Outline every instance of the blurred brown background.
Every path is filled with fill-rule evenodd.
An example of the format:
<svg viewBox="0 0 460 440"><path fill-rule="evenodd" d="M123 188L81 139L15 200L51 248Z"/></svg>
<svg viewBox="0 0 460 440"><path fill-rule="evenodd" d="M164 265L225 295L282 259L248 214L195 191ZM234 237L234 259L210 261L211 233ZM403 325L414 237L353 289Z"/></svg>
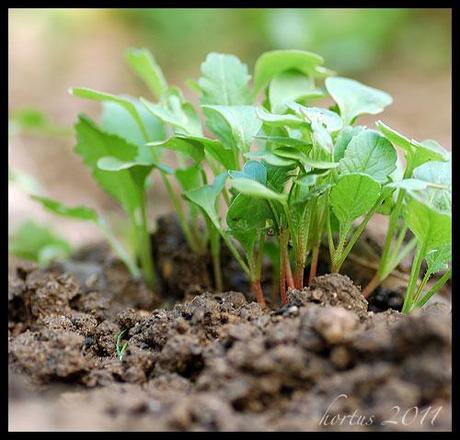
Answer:
<svg viewBox="0 0 460 440"><path fill-rule="evenodd" d="M196 103L198 96L185 86L185 80L199 77L200 64L209 51L232 53L239 56L252 70L255 60L263 51L280 48L296 48L314 51L324 56L326 66L345 76L349 76L386 91L394 97L394 103L381 115L359 121L368 124L380 118L393 127L416 139L432 138L451 150L451 10L359 9L131 9L123 10L101 9L9 9L9 110L11 114L24 107L33 107L45 112L57 125L70 126L80 111L96 117L99 108L97 104L71 97L66 90L72 86L86 86L109 92L147 95L147 91L128 69L123 59L124 50L128 47L146 47L153 51L169 82L183 88L186 97ZM10 133L9 152L9 168L27 173L39 180L49 195L69 204L85 204L117 215L116 205L92 182L88 172L74 153L72 136L38 136L28 133ZM60 219L43 211L16 185L10 185L9 212L10 228L14 230L21 220L30 217L52 223L73 243L96 239L100 235L93 226ZM160 184L154 183L155 198L151 219L169 209L165 192Z"/></svg>

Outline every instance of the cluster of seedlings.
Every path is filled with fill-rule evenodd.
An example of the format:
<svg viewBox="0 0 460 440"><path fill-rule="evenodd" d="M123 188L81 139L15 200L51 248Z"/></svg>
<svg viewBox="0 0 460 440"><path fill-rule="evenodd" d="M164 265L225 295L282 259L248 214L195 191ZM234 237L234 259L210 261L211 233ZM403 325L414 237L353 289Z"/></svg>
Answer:
<svg viewBox="0 0 460 440"><path fill-rule="evenodd" d="M194 254L211 254L215 289L222 290L221 248L225 245L241 266L259 303L266 304L261 282L264 258L269 258L279 283L280 301L285 304L287 288L303 289L304 271L310 266L309 281L316 275L320 245L324 241L329 247L331 272L338 272L373 216L377 214L388 216L388 228L378 270L363 292L366 297L410 254L414 257L403 308L404 314L426 303L451 277L451 155L434 140L411 140L379 120L374 128L355 124L360 115L381 113L393 100L388 94L350 79L339 77L324 67L322 56L300 50L277 50L264 53L256 61L251 85L247 67L236 56L210 53L201 66L201 78L187 84L200 95L200 111L185 99L181 91L168 83L152 55L144 48L127 51L126 61L148 87L154 100L106 93L86 88L74 88L69 91L73 96L102 102L102 111L99 124L82 114L75 125L77 143L75 149L99 185L121 205L129 220L132 242L129 249L115 236L106 219L89 207L68 207L59 202L37 195L32 196L47 209L59 215L96 223L134 278L142 277L152 290L156 288L156 273L149 236L146 192L154 177L158 177L167 190L189 248ZM163 154L168 151L175 156L175 167L166 165ZM334 104L326 108L314 106L314 102L332 98ZM428 281L438 272L445 272L434 284ZM180 187L180 193L173 188L174 179Z"/></svg>

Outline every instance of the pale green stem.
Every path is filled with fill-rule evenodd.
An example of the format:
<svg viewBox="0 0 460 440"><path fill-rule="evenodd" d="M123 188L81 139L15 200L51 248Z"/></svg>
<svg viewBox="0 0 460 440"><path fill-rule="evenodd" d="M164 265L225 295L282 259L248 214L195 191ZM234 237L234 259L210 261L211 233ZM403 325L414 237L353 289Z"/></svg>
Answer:
<svg viewBox="0 0 460 440"><path fill-rule="evenodd" d="M449 269L432 287L417 303L416 305L417 307L421 307L436 293L437 293L450 278L452 273L452 269Z"/></svg>
<svg viewBox="0 0 460 440"><path fill-rule="evenodd" d="M141 273L139 269L132 258L121 243L116 238L113 234L104 220L100 218L97 223L98 226L105 237L115 252L128 269L131 275L135 279L141 278Z"/></svg>
<svg viewBox="0 0 460 440"><path fill-rule="evenodd" d="M407 314L413 306L413 291L416 285L421 266L424 256L424 245L417 247L415 258L413 263L410 275L409 283L407 288L403 306L402 312Z"/></svg>

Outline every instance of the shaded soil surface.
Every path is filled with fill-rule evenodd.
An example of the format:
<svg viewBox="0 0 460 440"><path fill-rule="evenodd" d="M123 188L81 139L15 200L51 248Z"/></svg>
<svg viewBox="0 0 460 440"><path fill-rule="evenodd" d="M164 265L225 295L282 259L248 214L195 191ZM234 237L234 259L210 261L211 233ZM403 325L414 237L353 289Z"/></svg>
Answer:
<svg viewBox="0 0 460 440"><path fill-rule="evenodd" d="M9 411L10 429L115 430L451 430L451 316L449 308L439 303L406 317L387 306L398 299L395 291L381 289L367 302L356 285L346 275L319 275L308 288L288 292L289 304L264 310L248 296L234 290L215 294L200 283L213 281L204 278L206 262L193 264L173 251L182 244L170 242L170 254L166 247L168 236L165 232L155 248L167 293L176 288L176 295L169 300L153 295L141 284L130 280L124 268L101 247L83 248L73 261L47 270L40 270L33 265L20 263L10 266L8 299L9 315L10 406ZM174 273L182 257L196 282L193 288L186 271ZM174 276L168 278L161 267L169 257ZM126 347L120 358L116 348L117 336L123 331L117 348ZM227 274L227 283L236 282Z"/></svg>

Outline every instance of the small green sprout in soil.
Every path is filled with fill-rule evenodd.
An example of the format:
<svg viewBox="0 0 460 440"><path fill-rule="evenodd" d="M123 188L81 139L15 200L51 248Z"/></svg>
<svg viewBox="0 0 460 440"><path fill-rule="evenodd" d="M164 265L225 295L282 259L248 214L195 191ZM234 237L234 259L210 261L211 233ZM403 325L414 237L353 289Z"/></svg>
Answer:
<svg viewBox="0 0 460 440"><path fill-rule="evenodd" d="M338 272L375 214L388 216L388 229L377 273L363 292L366 297L407 257L414 255L403 311L407 313L427 302L451 276L451 155L435 141L410 139L379 121L373 129L356 123L360 116L380 114L392 101L391 95L351 79L343 78L324 67L322 56L299 50L277 50L263 53L256 62L252 76L247 67L236 56L210 53L201 66L201 78L187 84L200 95L198 109L185 99L180 89L169 84L152 55L145 48L127 51L126 61L149 89L150 99L119 95L80 87L71 89L71 95L101 102L102 111L99 123L82 114L75 125L77 142L75 150L100 186L120 204L126 213L134 238L131 248L126 250L114 236L107 222L91 208L69 207L41 196L33 196L46 208L60 215L96 223L135 278L141 276L152 289L156 288L156 274L149 237L147 191L153 175L158 175L170 198L190 250L200 255L211 255L216 291L223 287L221 260L222 246L226 246L246 274L253 293L260 305L266 302L262 286L264 259L269 258L275 263L273 279L279 279L279 296L282 304L286 303L286 293L289 288L301 289L317 275L320 245L325 242L329 250L331 272ZM175 166L164 164L165 151L175 156ZM427 269L418 280L425 260ZM398 156L398 150L405 156L402 161ZM439 278L433 283L429 280L435 275ZM333 105L319 106L329 100Z"/></svg>
<svg viewBox="0 0 460 440"><path fill-rule="evenodd" d="M128 330L124 329L117 334L116 338L116 342L115 346L116 350L116 355L119 360L122 361L128 346L128 341L125 341L122 345L121 340L121 339L126 332Z"/></svg>

